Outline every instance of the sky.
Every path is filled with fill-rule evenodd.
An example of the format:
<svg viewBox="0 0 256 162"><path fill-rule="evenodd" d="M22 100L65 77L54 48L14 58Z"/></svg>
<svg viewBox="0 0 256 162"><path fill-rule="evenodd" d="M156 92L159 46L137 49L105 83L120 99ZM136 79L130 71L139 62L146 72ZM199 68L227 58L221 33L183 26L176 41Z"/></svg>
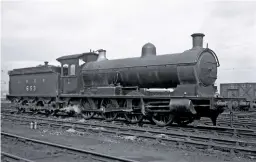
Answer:
<svg viewBox="0 0 256 162"><path fill-rule="evenodd" d="M215 51L220 61L220 66L218 69L218 75L217 84L231 82L256 82L256 1L204 1L156 0L78 0L73 1L67 0L1 0L1 70L1 79L8 82L8 76L6 72L14 68L18 68L43 64L44 61L49 61L49 64L58 65L56 58L66 55L87 52L91 50L103 49L107 50L107 58L112 59L132 57L138 57L141 53L141 48L145 43L150 42L156 46L157 51L157 55L182 52L191 48L192 44L191 34L198 32L204 33L204 48L208 42L208 47Z"/></svg>

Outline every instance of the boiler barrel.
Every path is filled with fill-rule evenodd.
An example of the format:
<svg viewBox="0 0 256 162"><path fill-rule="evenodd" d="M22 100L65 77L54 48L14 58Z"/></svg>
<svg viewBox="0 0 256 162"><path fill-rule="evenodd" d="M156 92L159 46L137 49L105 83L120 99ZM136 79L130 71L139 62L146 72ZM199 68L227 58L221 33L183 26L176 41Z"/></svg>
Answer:
<svg viewBox="0 0 256 162"><path fill-rule="evenodd" d="M217 77L217 67L218 61L216 56L210 49L196 48L194 49L188 50L182 53L174 54L170 54L146 57L109 60L100 61L92 62L87 63L83 68L82 73L84 81L86 87L90 87L109 86L110 84L114 84L119 83L123 86L138 86L141 88L174 88L180 84L194 84L200 82L207 86L213 84Z"/></svg>

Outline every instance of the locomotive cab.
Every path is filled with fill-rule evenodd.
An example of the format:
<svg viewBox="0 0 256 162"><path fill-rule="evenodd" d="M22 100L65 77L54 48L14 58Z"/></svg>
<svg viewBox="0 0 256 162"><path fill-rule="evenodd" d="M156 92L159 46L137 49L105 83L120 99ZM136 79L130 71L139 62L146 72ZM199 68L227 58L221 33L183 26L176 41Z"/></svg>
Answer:
<svg viewBox="0 0 256 162"><path fill-rule="evenodd" d="M57 59L61 64L61 69L60 88L61 92L65 94L72 94L79 93L83 86L82 78L81 77L80 73L83 65L88 62L95 61L97 60L98 56L99 55L93 52L91 52L87 53L78 54L63 56Z"/></svg>

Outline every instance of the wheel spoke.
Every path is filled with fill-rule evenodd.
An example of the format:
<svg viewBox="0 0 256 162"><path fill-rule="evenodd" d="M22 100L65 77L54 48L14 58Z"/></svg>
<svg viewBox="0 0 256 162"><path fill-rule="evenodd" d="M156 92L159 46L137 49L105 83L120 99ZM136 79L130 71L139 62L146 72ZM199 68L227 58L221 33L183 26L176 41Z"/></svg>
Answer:
<svg viewBox="0 0 256 162"><path fill-rule="evenodd" d="M96 107L94 101L91 99L85 99L81 101L81 106L80 106L82 110L82 114L81 114L84 119L87 120L92 118L95 114L94 112L91 112L87 110L95 109Z"/></svg>
<svg viewBox="0 0 256 162"><path fill-rule="evenodd" d="M138 101L137 102L132 99L127 99L124 104L124 107L128 107L128 105L132 105L131 106L133 110L132 112L128 112L124 113L124 116L127 121L132 124L135 124L141 122L143 119L143 114L141 114L141 112L134 110L134 108L141 107L141 103L140 100Z"/></svg>
<svg viewBox="0 0 256 162"><path fill-rule="evenodd" d="M101 104L101 108L102 107L106 110L117 109L119 106L117 101L113 99L105 99L107 100L103 100ZM117 118L118 114L117 112L102 112L102 116L105 120L106 121L108 122L113 121Z"/></svg>
<svg viewBox="0 0 256 162"><path fill-rule="evenodd" d="M133 114L132 112L130 113L125 113L124 116L127 121L133 124L141 122L143 119L143 115L141 114Z"/></svg>
<svg viewBox="0 0 256 162"><path fill-rule="evenodd" d="M102 113L103 118L104 116L105 121L109 121L107 122L112 121L116 119L118 114L115 112L106 112Z"/></svg>
<svg viewBox="0 0 256 162"><path fill-rule="evenodd" d="M153 114L152 119L156 125L161 126L165 126L169 125L173 123L173 118L174 118L172 114L165 114L155 113L157 114Z"/></svg>

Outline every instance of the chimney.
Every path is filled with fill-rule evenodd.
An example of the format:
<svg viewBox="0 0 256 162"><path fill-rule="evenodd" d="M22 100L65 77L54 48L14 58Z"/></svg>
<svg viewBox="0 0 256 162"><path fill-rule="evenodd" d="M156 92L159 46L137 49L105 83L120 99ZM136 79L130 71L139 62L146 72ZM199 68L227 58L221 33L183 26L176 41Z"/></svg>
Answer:
<svg viewBox="0 0 256 162"><path fill-rule="evenodd" d="M203 37L206 36L202 33L195 33L191 35L193 40L193 48L199 47L203 48Z"/></svg>
<svg viewBox="0 0 256 162"><path fill-rule="evenodd" d="M107 60L106 55L106 50L101 49L97 51L99 52L98 56L97 61L100 61Z"/></svg>
<svg viewBox="0 0 256 162"><path fill-rule="evenodd" d="M45 63L45 66L48 66L48 61L43 62Z"/></svg>

